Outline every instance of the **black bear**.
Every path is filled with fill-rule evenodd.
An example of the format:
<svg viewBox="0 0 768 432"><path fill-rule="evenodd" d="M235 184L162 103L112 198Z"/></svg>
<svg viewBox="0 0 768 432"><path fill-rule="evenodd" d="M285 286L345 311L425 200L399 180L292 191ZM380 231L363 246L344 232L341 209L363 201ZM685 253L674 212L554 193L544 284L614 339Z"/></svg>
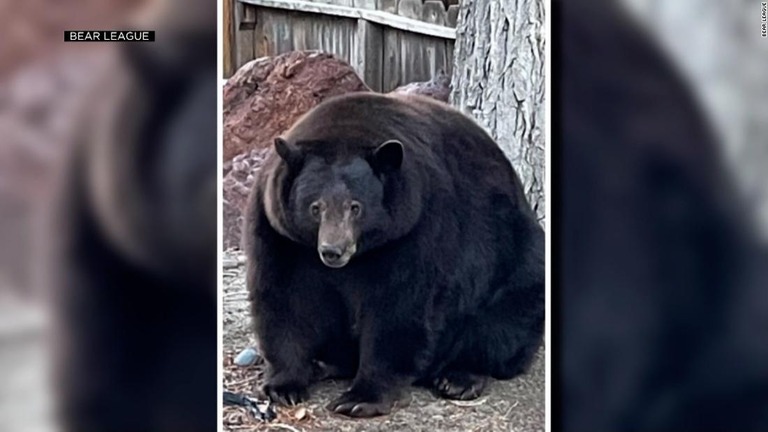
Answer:
<svg viewBox="0 0 768 432"><path fill-rule="evenodd" d="M553 429L569 432L681 432L768 431L768 349L765 317L768 313L768 254L763 249L734 187L719 145L689 86L671 60L634 18L615 0L553 1L553 17L559 30L553 49L560 60L553 104L561 119L552 123L561 130L554 143L553 159L561 163L552 171L563 176L552 185L563 197L553 207L562 217L554 216L552 238L561 238L553 252L553 293L559 293L560 325L552 330L559 339L561 391L552 390L564 412L553 415Z"/></svg>
<svg viewBox="0 0 768 432"><path fill-rule="evenodd" d="M178 29L166 20L157 22L158 42L115 46L114 60L95 85L64 172L56 205L51 288L55 293L57 393L62 429L69 432L110 431L215 431L217 422L216 367L216 102L219 89L216 68L216 25L210 17L208 27L189 24L175 8L170 8L171 19L184 21ZM216 10L194 1L208 18Z"/></svg>
<svg viewBox="0 0 768 432"><path fill-rule="evenodd" d="M429 386L445 398L470 399L480 395L489 377L508 379L525 372L540 344L544 327L544 235L527 200L517 174L494 140L469 118L445 104L418 96L358 93L330 99L303 116L284 136L277 139L251 194L244 241L248 256L248 282L258 346L269 367L262 392L277 402L293 404L306 398L308 386L315 380L330 376L354 378L350 389L327 406L332 411L358 418L389 413L401 389L412 384Z"/></svg>

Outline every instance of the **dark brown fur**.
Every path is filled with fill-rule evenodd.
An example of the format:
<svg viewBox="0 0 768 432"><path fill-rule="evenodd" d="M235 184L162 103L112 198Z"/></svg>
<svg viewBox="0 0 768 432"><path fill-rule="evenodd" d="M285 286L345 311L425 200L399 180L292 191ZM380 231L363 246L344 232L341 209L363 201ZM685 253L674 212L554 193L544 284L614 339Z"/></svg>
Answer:
<svg viewBox="0 0 768 432"><path fill-rule="evenodd" d="M470 119L444 104L421 97L356 94L328 100L303 117L276 145L278 151L267 160L251 196L245 242L248 258L248 285L253 303L253 316L261 350L270 367L263 390L276 400L291 403L304 398L319 369L354 378L351 389L329 405L330 410L355 417L380 415L389 412L401 389L411 384L428 385L444 397L464 399L478 397L488 376L507 379L525 371L542 339L544 312L544 235L525 197L517 174L494 141ZM359 202L363 210L350 227L357 248L349 263L340 268L328 268L318 255L318 230L325 221L335 224L349 200ZM313 221L309 202L319 199L338 211Z"/></svg>

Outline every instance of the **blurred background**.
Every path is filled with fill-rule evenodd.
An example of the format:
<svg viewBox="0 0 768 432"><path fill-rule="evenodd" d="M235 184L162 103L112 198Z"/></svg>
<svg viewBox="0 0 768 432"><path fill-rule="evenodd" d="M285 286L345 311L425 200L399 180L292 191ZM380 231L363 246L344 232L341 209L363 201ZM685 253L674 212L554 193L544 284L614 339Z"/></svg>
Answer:
<svg viewBox="0 0 768 432"><path fill-rule="evenodd" d="M85 93L85 89L99 72L99 62L103 63L105 45L63 43L64 29L114 28L125 21L125 15L142 3L136 0L78 0L68 2L39 1L23 2L4 1L0 3L0 25L3 30L3 37L0 43L0 132L3 136L0 148L0 198L1 202L0 249L0 282L8 290L13 289L18 292L29 292L36 266L29 258L32 248L36 209L51 196L56 164L60 162L73 133L75 110Z"/></svg>
<svg viewBox="0 0 768 432"><path fill-rule="evenodd" d="M126 13L140 5L138 1L109 0L45 1L17 2L8 0L0 2L0 26L3 36L0 42L0 170L0 383L0 430L45 431L54 430L52 390L48 377L51 353L46 331L50 322L50 311L45 305L40 274L44 269L39 234L45 225L45 209L51 202L56 174L71 143L77 109L88 85L98 73L104 45L63 44L63 30L68 29L112 28L123 20Z"/></svg>
<svg viewBox="0 0 768 432"><path fill-rule="evenodd" d="M618 0L553 1L554 26L553 57L559 60L553 81L553 269L553 335L561 351L554 356L553 393L555 407L554 430L593 432L696 431L768 431L768 256L766 252L768 140L765 99L768 83L765 68L768 40L761 35L761 2Z"/></svg>
<svg viewBox="0 0 768 432"><path fill-rule="evenodd" d="M768 39L761 35L762 14L760 2L745 1L729 3L705 0L686 0L671 2L656 0L621 0L628 10L647 30L659 48L667 54L693 90L695 99L702 107L706 120L710 123L716 138L722 145L725 159L739 188L755 217L761 237L768 238L768 177L764 173L768 163L768 92L768 80L765 73L768 62Z"/></svg>
<svg viewBox="0 0 768 432"><path fill-rule="evenodd" d="M179 388L195 394L203 393L210 410L187 416L206 431L215 425L215 254L216 82L216 2L200 1L132 0L0 1L0 260L0 431L94 430L201 430L178 427L189 422L167 414L182 407L193 411L194 402L174 394ZM99 154L101 148L111 148L112 158L141 159L148 165L118 170L92 182L97 190L104 184L118 184L118 191L131 191L125 182L144 185L113 200L97 211L77 199L80 193L89 194L72 173L90 168L75 162L79 147L87 154ZM151 46L62 42L64 30L109 30L131 28L156 31L158 41ZM180 375L203 362L207 371L187 385L188 377L152 384L123 363L168 368L167 358L197 349L212 353L177 365ZM165 319L153 318L165 297L200 298L188 301L168 300L179 316L187 313L209 327L200 338L185 338L182 347L157 325L179 326L181 319L164 310ZM196 272L205 293L167 294L180 287L178 264L200 264L194 260L206 261ZM111 229L121 224L153 260L150 264L136 258ZM136 396L153 389L181 403L158 402L156 412L139 406ZM108 221L111 211L156 219L150 224ZM70 399L66 425L58 422L56 399ZM154 307L132 301L127 292L134 289L156 302ZM118 121L97 132L99 120L111 116ZM130 415L147 418L146 423L124 421ZM198 81L209 74L207 96ZM137 343L134 335L149 331L152 335ZM120 369L122 381L109 374ZM112 416L120 427L103 419ZM184 240L194 231L195 241ZM134 98L144 104L130 106Z"/></svg>

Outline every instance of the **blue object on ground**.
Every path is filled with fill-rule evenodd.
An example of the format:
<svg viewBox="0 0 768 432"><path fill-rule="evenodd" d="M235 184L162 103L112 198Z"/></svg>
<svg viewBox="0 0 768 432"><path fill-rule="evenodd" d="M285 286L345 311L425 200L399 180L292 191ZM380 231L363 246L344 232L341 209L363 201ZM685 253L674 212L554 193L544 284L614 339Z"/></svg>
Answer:
<svg viewBox="0 0 768 432"><path fill-rule="evenodd" d="M254 364L259 356L257 351L253 348L250 347L243 350L235 357L234 362L237 366L245 367L246 366L250 366Z"/></svg>

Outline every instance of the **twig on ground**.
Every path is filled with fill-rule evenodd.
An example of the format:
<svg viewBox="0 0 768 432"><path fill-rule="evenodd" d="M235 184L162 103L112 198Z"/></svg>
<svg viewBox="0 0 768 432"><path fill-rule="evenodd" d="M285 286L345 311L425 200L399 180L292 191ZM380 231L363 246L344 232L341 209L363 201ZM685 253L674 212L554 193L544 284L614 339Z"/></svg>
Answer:
<svg viewBox="0 0 768 432"><path fill-rule="evenodd" d="M487 401L487 397L479 399L472 401L467 401L449 400L449 402L457 406L464 407L471 407L478 406L483 404Z"/></svg>
<svg viewBox="0 0 768 432"><path fill-rule="evenodd" d="M237 387L244 384L254 381L258 379L258 376L254 375L247 378L240 380L232 382L228 382L227 385L230 387Z"/></svg>
<svg viewBox="0 0 768 432"><path fill-rule="evenodd" d="M509 408L505 414L505 418L509 418L514 408L515 408L519 405L519 401L515 401L515 403Z"/></svg>

